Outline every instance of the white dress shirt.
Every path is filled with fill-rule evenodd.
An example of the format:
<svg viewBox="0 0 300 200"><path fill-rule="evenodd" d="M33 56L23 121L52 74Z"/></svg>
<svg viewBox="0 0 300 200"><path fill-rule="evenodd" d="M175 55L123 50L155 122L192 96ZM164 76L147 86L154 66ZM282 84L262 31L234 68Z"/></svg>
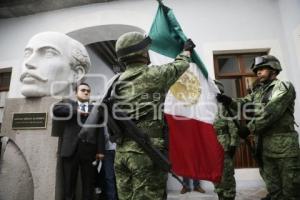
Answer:
<svg viewBox="0 0 300 200"><path fill-rule="evenodd" d="M81 107L83 103L85 105L84 109L85 107L85 112L88 112L88 108L89 104L88 102L82 102L78 101L78 105L81 111Z"/></svg>

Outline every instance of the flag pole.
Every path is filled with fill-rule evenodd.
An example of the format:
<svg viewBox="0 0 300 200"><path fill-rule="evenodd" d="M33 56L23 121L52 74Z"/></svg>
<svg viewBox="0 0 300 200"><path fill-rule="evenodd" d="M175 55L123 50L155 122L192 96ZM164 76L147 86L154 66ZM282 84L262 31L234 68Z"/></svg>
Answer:
<svg viewBox="0 0 300 200"><path fill-rule="evenodd" d="M156 1L160 4L162 4L162 0L158 0Z"/></svg>

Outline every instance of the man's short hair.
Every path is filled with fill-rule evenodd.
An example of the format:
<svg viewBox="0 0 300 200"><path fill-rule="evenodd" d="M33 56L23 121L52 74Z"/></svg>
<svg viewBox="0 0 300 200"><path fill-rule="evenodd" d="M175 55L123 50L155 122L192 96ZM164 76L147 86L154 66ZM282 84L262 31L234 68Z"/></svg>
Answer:
<svg viewBox="0 0 300 200"><path fill-rule="evenodd" d="M84 82L80 82L82 83L78 83L75 88L74 91L77 92L79 87L79 86L84 85L89 86L87 87L91 88L89 84Z"/></svg>

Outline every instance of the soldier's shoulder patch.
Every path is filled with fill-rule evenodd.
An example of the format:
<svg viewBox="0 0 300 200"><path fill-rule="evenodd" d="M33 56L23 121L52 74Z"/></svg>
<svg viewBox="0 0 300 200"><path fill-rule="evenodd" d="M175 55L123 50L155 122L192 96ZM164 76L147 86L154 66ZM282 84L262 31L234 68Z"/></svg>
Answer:
<svg viewBox="0 0 300 200"><path fill-rule="evenodd" d="M280 91L285 91L289 90L289 89L291 86L291 82L287 81L281 81L278 88Z"/></svg>

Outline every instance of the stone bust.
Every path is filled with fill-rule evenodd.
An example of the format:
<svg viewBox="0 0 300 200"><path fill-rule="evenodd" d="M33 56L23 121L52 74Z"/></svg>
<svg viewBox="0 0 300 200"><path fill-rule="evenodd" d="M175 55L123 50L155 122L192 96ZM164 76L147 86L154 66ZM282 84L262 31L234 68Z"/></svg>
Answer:
<svg viewBox="0 0 300 200"><path fill-rule="evenodd" d="M21 93L26 97L62 96L69 95L72 88L71 85L82 79L89 69L91 64L86 48L81 43L62 33L54 32L43 32L35 35L30 39L24 51L24 59L22 65L22 70L20 80L22 84L21 89Z"/></svg>

